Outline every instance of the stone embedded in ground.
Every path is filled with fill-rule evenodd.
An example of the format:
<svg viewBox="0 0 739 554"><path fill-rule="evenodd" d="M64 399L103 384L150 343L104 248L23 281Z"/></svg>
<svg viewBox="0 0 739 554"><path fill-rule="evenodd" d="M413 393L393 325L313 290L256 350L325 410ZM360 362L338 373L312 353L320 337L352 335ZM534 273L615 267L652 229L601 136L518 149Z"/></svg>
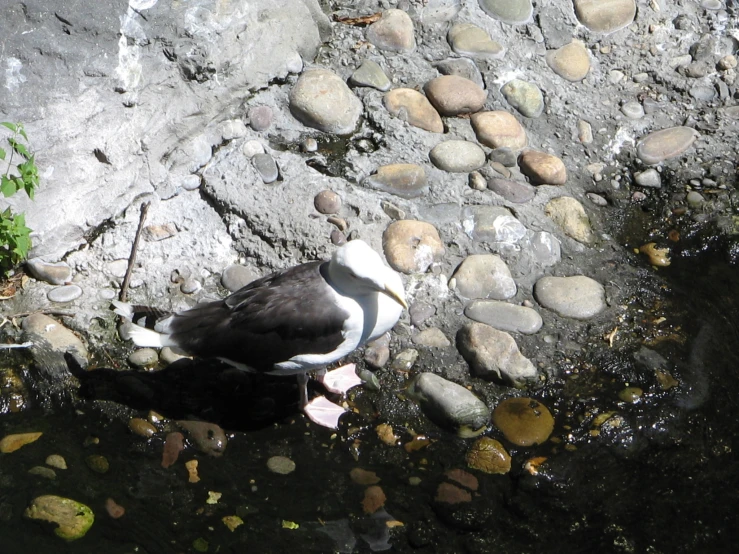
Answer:
<svg viewBox="0 0 739 554"><path fill-rule="evenodd" d="M453 51L462 56L467 56L477 58L499 58L503 56L504 50L502 46L491 38L488 32L474 24L468 23L457 23L451 27L447 35L448 41Z"/></svg>
<svg viewBox="0 0 739 554"><path fill-rule="evenodd" d="M534 84L518 79L513 79L507 83L501 88L501 92L509 104L526 117L532 118L536 118L540 116L544 109L544 101L542 91Z"/></svg>
<svg viewBox="0 0 739 554"><path fill-rule="evenodd" d="M533 8L531 0L478 0L481 9L490 16L505 23L512 24L523 24L529 22L533 12Z"/></svg>
<svg viewBox="0 0 739 554"><path fill-rule="evenodd" d="M464 315L475 321L489 325L499 330L509 332L518 332L524 334L534 334L541 329L543 322L541 317L534 309L496 300L475 300L465 307Z"/></svg>
<svg viewBox="0 0 739 554"><path fill-rule="evenodd" d="M612 33L628 25L633 22L636 14L636 5L635 0L573 0L574 4L575 14L580 22L591 31L603 33Z"/></svg>
<svg viewBox="0 0 739 554"><path fill-rule="evenodd" d="M175 423L188 433L188 437L191 443L195 445L198 450L213 457L220 457L224 453L227 446L228 440L226 435L222 428L216 424L204 421L190 420L179 420Z"/></svg>
<svg viewBox="0 0 739 554"><path fill-rule="evenodd" d="M526 146L527 142L527 137L524 129L515 117L510 113L503 111L486 111L476 113L471 116L471 123L477 139L480 143L491 148L497 148L506 147L512 150L520 150Z"/></svg>
<svg viewBox="0 0 739 554"><path fill-rule="evenodd" d="M466 388L432 373L420 373L413 380L407 390L407 395L417 401L425 415L432 421L441 427L456 431L459 436L464 437L476 436L485 430L489 422L490 412L485 403Z"/></svg>
<svg viewBox="0 0 739 554"><path fill-rule="evenodd" d="M678 126L653 132L643 138L638 142L636 147L637 155L645 164L654 165L678 156L686 151L700 135L697 131L689 127L682 126Z"/></svg>
<svg viewBox="0 0 739 554"><path fill-rule="evenodd" d="M634 179L635 183L640 186L652 188L661 188L661 177L659 172L654 168L650 168L646 170L635 174Z"/></svg>
<svg viewBox="0 0 739 554"><path fill-rule="evenodd" d="M506 173L506 172L501 173L500 168L492 164L499 164L507 169L516 166L518 157L517 152L508 147L503 146L492 149L488 156L488 159L491 163L491 165L495 171L507 178L510 178L510 172ZM498 175L494 177L500 177Z"/></svg>
<svg viewBox="0 0 739 554"><path fill-rule="evenodd" d="M25 518L50 522L57 525L53 532L58 536L69 541L82 538L94 523L94 514L88 506L74 500L53 495L44 495L34 498L24 513Z"/></svg>
<svg viewBox="0 0 739 554"><path fill-rule="evenodd" d="M457 347L460 353L467 362L475 376L485 379L500 382L522 388L528 381L537 377L537 370L530 360L522 355L514 339L506 332L494 328L484 323L475 322L467 324L458 331L456 338Z"/></svg>
<svg viewBox="0 0 739 554"><path fill-rule="evenodd" d="M258 277L258 275L252 268L237 264L233 264L225 269L222 273L221 278L221 285L232 293L238 290Z"/></svg>
<svg viewBox="0 0 739 554"><path fill-rule="evenodd" d="M7 454L15 451L26 445L34 442L42 436L43 432L30 432L28 433L22 433L6 435L0 441L0 453Z"/></svg>
<svg viewBox="0 0 739 554"><path fill-rule="evenodd" d="M567 177L566 167L560 158L551 154L534 150L525 150L519 157L518 161L521 172L528 177L531 183L535 185L547 184L550 185L562 185L566 183Z"/></svg>
<svg viewBox="0 0 739 554"><path fill-rule="evenodd" d="M498 206L479 205L465 207L462 212L462 228L473 240L514 244L526 236L526 227L512 215L510 211L506 208Z"/></svg>
<svg viewBox="0 0 739 554"><path fill-rule="evenodd" d="M473 60L466 58L451 58L434 63L434 67L443 75L456 75L471 80L482 89L486 88L485 87L483 79L479 69Z"/></svg>
<svg viewBox="0 0 739 554"><path fill-rule="evenodd" d="M424 90L429 100L439 113L444 116L455 116L460 114L473 113L482 109L487 99L486 91L469 79L455 75L442 75L426 83Z"/></svg>
<svg viewBox="0 0 739 554"><path fill-rule="evenodd" d="M449 340L440 329L433 327L422 331L413 337L413 340L416 345L434 348L445 348L451 346L451 342Z"/></svg>
<svg viewBox="0 0 739 554"><path fill-rule="evenodd" d="M571 197L559 197L551 200L545 206L545 214L553 220L563 231L568 236L584 244L592 244L595 240L595 236L592 230L589 218L584 208L580 202Z"/></svg>
<svg viewBox="0 0 739 554"><path fill-rule="evenodd" d="M450 140L440 143L431 150L429 157L432 163L438 168L449 172L458 173L468 173L482 167L486 161L485 153L477 144L469 141L459 140Z"/></svg>
<svg viewBox="0 0 739 554"><path fill-rule="evenodd" d="M468 466L479 471L490 474L505 474L509 472L511 468L511 457L500 442L489 437L482 437L474 442L466 454L466 459Z"/></svg>
<svg viewBox="0 0 739 554"><path fill-rule="evenodd" d="M390 90L392 84L378 63L371 60L364 60L358 69L354 71L349 81L352 85L366 87L374 88L383 92Z"/></svg>
<svg viewBox="0 0 739 554"><path fill-rule="evenodd" d="M53 263L45 262L39 258L33 258L26 261L26 266L35 278L53 285L62 285L68 282L71 278L71 269L66 263L62 262Z"/></svg>
<svg viewBox="0 0 739 554"><path fill-rule="evenodd" d="M549 66L556 74L565 79L572 82L580 81L585 78L590 69L590 59L588 51L582 42L574 39L571 43L554 50L548 51L546 55L546 61Z"/></svg>
<svg viewBox="0 0 739 554"><path fill-rule="evenodd" d="M502 300L515 296L517 289L515 282L506 264L499 256L491 254L481 254L479 255L471 255L464 259L455 272L452 278L455 282L454 287L460 295L468 299L487 298Z"/></svg>
<svg viewBox="0 0 739 554"><path fill-rule="evenodd" d="M408 274L413 273L425 273L431 265L445 254L445 248L435 227L429 223L413 220L402 220L391 223L383 234L383 251L390 266L397 271Z"/></svg>
<svg viewBox="0 0 739 554"><path fill-rule="evenodd" d="M524 182L498 178L491 178L487 180L487 188L492 191L501 196L506 200L513 203L525 203L532 199L536 193L536 189L531 185Z"/></svg>
<svg viewBox="0 0 739 554"><path fill-rule="evenodd" d="M334 191L326 189L318 193L314 198L314 208L320 213L326 215L339 213L342 203L341 197Z"/></svg>
<svg viewBox="0 0 739 554"><path fill-rule="evenodd" d="M367 40L379 49L394 52L409 52L413 50L415 46L414 29L413 23L408 14L401 10L397 9L389 9L382 13L381 19L371 24L367 29Z"/></svg>
<svg viewBox="0 0 739 554"><path fill-rule="evenodd" d="M273 115L272 108L268 106L256 106L248 110L249 123L252 129L258 132L266 130L270 127L273 119Z"/></svg>
<svg viewBox="0 0 739 554"><path fill-rule="evenodd" d="M82 288L74 284L70 284L57 287L51 290L47 293L47 297L51 302L64 303L72 302L82 296L83 292Z"/></svg>
<svg viewBox="0 0 739 554"><path fill-rule="evenodd" d="M390 114L412 125L426 130L431 132L440 133L444 132L444 126L439 114L426 97L421 93L413 89L405 88L400 88L389 91L383 98L383 103Z"/></svg>
<svg viewBox="0 0 739 554"><path fill-rule="evenodd" d="M296 470L296 465L294 461L284 456L272 456L267 461L267 468L273 473L284 475L291 473Z"/></svg>
<svg viewBox="0 0 739 554"><path fill-rule="evenodd" d="M643 117L645 113L643 106L637 101L631 101L629 102L625 102L621 107L621 111L627 118L632 119L639 119Z"/></svg>
<svg viewBox="0 0 739 554"><path fill-rule="evenodd" d="M59 371L68 376L67 364L64 358L64 353L70 353L83 368L87 367L88 362L87 358L88 354L86 347L74 333L55 320L44 314L36 313L25 318L22 323L23 339L33 343L30 351L37 364L53 374Z"/></svg>
<svg viewBox="0 0 739 554"><path fill-rule="evenodd" d="M554 311L561 316L577 319L589 319L606 310L605 289L600 283L586 276L578 275L579 276L561 277L546 276L539 279L534 286L534 294L538 302L544 307Z"/></svg>
<svg viewBox="0 0 739 554"><path fill-rule="evenodd" d="M252 158L252 164L259 174L265 184L271 183L277 180L279 176L279 171L275 160L269 153L257 153Z"/></svg>
<svg viewBox="0 0 739 554"><path fill-rule="evenodd" d="M420 196L428 190L428 184L425 171L421 166L414 164L392 164L379 167L375 173L367 177L364 181L365 184L374 189L386 192L405 198L415 198Z"/></svg>
<svg viewBox="0 0 739 554"><path fill-rule="evenodd" d="M344 135L352 133L355 129L362 113L363 107L361 102L341 78L332 71L325 69L313 69L304 72L297 80L289 95L289 102L290 110L294 117L307 126L329 133Z"/></svg>
<svg viewBox="0 0 739 554"><path fill-rule="evenodd" d="M436 494L434 501L453 505L463 503L468 503L472 501L472 496L470 492L450 483L443 482L438 485Z"/></svg>
<svg viewBox="0 0 739 554"><path fill-rule="evenodd" d="M560 261L561 257L561 246L559 241L555 236L548 232L544 231L540 231L533 234L528 240L528 248L531 253L539 265L546 267L554 265Z"/></svg>
<svg viewBox="0 0 739 554"><path fill-rule="evenodd" d="M508 441L519 446L531 446L544 443L552 433L554 426L554 419L546 406L531 398L521 397L517 398L509 398L503 401L494 409L492 419L493 423L504 435Z"/></svg>

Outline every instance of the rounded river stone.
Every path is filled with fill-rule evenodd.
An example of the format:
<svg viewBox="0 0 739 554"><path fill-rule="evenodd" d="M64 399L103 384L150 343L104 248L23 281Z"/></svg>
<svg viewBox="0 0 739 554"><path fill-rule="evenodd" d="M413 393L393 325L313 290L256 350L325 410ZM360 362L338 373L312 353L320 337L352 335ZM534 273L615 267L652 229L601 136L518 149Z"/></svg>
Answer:
<svg viewBox="0 0 739 554"><path fill-rule="evenodd" d="M478 0L481 9L490 16L505 23L512 24L520 24L527 23L531 18L533 11L533 6L531 0Z"/></svg>
<svg viewBox="0 0 739 554"><path fill-rule="evenodd" d="M292 89L289 96L290 111L301 123L325 132L341 135L351 134L355 129L363 109L361 101L355 96L343 80L332 71L325 69L315 69L306 71L301 75Z"/></svg>
<svg viewBox="0 0 739 554"><path fill-rule="evenodd" d="M606 310L605 291L603 285L588 277L580 275L578 276L562 277L546 276L539 279L535 285L534 290L535 297L542 306L552 310L561 316L577 319L588 319Z"/></svg>
<svg viewBox="0 0 739 554"><path fill-rule="evenodd" d="M686 151L700 135L697 131L689 127L682 126L678 126L653 132L642 139L637 143L637 156L645 163L651 165L657 164L680 155Z"/></svg>
<svg viewBox="0 0 739 554"><path fill-rule="evenodd" d="M516 332L524 334L534 334L541 329L543 322L541 316L532 308L495 300L474 300L465 308L464 315L475 321L486 324L503 331Z"/></svg>
<svg viewBox="0 0 739 554"><path fill-rule="evenodd" d="M468 173L482 167L485 163L486 159L484 151L476 144L472 142L461 140L449 140L439 144L432 149L429 156L432 163L440 169L450 172L457 173Z"/></svg>

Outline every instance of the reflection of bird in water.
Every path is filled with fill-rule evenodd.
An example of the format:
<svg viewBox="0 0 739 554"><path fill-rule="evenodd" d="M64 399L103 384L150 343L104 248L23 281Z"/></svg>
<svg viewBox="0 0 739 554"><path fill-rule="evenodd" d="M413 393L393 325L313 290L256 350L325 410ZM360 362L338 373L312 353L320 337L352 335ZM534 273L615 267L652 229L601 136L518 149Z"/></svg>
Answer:
<svg viewBox="0 0 739 554"><path fill-rule="evenodd" d="M360 382L351 364L325 374L325 366L342 358L367 342L380 336L393 327L407 305L400 276L384 264L380 256L363 241L355 240L340 247L329 261L302 264L254 281L223 300L201 304L174 314L114 301L116 313L134 322L128 331L135 345L151 347L175 346L189 354L205 358L218 358L241 369L272 375L297 375L301 393L301 404L306 414L316 423L335 428L344 409L322 397L307 402L307 372L318 369L318 379L330 392L343 393Z"/></svg>

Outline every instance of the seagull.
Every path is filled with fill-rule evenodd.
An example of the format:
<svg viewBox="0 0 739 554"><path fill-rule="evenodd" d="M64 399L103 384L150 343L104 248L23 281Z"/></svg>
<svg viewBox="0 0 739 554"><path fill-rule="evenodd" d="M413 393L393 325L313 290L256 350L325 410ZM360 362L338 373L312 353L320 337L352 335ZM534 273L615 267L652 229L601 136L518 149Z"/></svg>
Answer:
<svg viewBox="0 0 739 554"><path fill-rule="evenodd" d="M379 254L362 240L351 240L336 250L330 260L309 262L280 271L254 281L222 300L202 303L183 311L171 313L113 300L114 312L131 322L128 331L129 338L139 347L176 347L193 356L219 359L242 370L282 376L297 375L302 409L311 420L320 425L336 429L344 408L320 396L308 403L307 372L316 371L318 380L331 392L343 394L362 381L356 375L354 363L326 373L326 366L342 358L391 329L397 322L403 310L408 308L400 275L385 264Z"/></svg>

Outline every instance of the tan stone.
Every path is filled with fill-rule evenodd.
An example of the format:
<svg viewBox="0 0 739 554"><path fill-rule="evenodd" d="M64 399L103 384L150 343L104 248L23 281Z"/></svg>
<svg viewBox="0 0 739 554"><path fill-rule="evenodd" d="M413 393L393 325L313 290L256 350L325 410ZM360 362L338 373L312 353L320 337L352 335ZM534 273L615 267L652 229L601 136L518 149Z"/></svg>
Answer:
<svg viewBox="0 0 739 554"><path fill-rule="evenodd" d="M480 437L470 448L466 455L466 460L469 467L490 474L505 474L509 472L511 468L511 457L500 442L494 439L487 437Z"/></svg>
<svg viewBox="0 0 739 554"><path fill-rule="evenodd" d="M530 446L543 443L548 439L554 429L554 420L548 408L534 399L522 397L510 398L503 401L494 409L492 417L493 424L502 432L507 440L519 446Z"/></svg>
<svg viewBox="0 0 739 554"><path fill-rule="evenodd" d="M383 235L383 248L387 261L392 268L407 274L425 272L433 262L439 259L445 252L444 246L435 227L429 223L413 220L403 220L390 223Z"/></svg>
<svg viewBox="0 0 739 554"><path fill-rule="evenodd" d="M473 114L471 117L471 123L478 141L484 145L493 148L507 147L513 150L520 150L526 146L527 142L527 137L524 129L515 117L510 113L503 111L486 111Z"/></svg>
<svg viewBox="0 0 739 554"><path fill-rule="evenodd" d="M381 19L370 25L367 30L367 38L374 46L381 50L400 52L408 52L414 49L415 45L413 23L408 14L401 10L397 9L389 9L382 13Z"/></svg>
<svg viewBox="0 0 739 554"><path fill-rule="evenodd" d="M576 82L585 78L590 68L590 58L587 50L581 41L574 40L569 44L558 49L547 52L546 57L547 63L553 71L561 77L572 82Z"/></svg>
<svg viewBox="0 0 739 554"><path fill-rule="evenodd" d="M637 155L644 163L652 165L678 156L687 150L700 135L692 128L680 126L664 129L651 133L642 139L637 144Z"/></svg>
<svg viewBox="0 0 739 554"><path fill-rule="evenodd" d="M528 150L523 152L519 158L518 162L522 173L527 176L532 184L536 184L561 185L565 184L567 177L566 169L561 159L556 156L544 152L533 150Z"/></svg>
<svg viewBox="0 0 739 554"><path fill-rule="evenodd" d="M636 5L635 0L574 0L574 5L576 16L580 22L592 31L604 33L610 33L618 30L628 25L633 22L636 14Z"/></svg>
<svg viewBox="0 0 739 554"><path fill-rule="evenodd" d="M387 110L394 116L405 121L414 126L436 133L443 133L444 129L443 123L439 114L426 97L421 93L415 90L407 88L399 88L390 91L384 95L383 102Z"/></svg>
<svg viewBox="0 0 739 554"><path fill-rule="evenodd" d="M504 49L499 43L493 40L485 30L471 23L456 23L449 31L447 36L449 44L454 52L463 56L493 58L500 58L504 53Z"/></svg>
<svg viewBox="0 0 739 554"><path fill-rule="evenodd" d="M453 116L465 113L473 113L482 109L487 98L487 93L482 88L472 81L463 77L455 75L444 75L427 82L424 88L429 100L441 115L448 116Z"/></svg>
<svg viewBox="0 0 739 554"><path fill-rule="evenodd" d="M34 442L40 438L43 432L30 432L28 433L12 434L4 437L0 442L0 453L11 453L26 445Z"/></svg>
<svg viewBox="0 0 739 554"><path fill-rule="evenodd" d="M568 236L582 243L589 244L593 242L595 238L592 231L590 221L581 203L571 197L558 197L549 201L545 207L545 212L564 232Z"/></svg>

